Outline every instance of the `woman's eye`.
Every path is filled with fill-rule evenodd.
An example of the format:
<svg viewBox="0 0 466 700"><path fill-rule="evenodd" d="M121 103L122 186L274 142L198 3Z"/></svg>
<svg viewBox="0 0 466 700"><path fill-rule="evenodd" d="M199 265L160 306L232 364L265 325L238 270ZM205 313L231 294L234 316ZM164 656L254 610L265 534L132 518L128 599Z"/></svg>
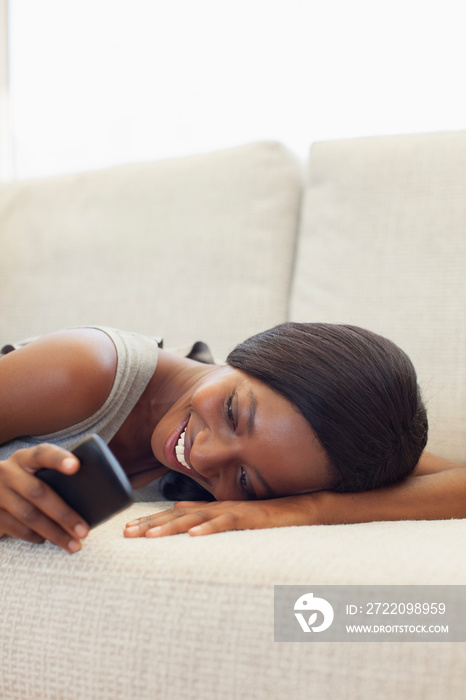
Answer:
<svg viewBox="0 0 466 700"><path fill-rule="evenodd" d="M241 489L246 499L250 500L251 499L255 498L255 496L251 494L251 493L248 487L247 476L245 471L243 467L241 467L240 472L240 483Z"/></svg>
<svg viewBox="0 0 466 700"><path fill-rule="evenodd" d="M236 430L236 423L233 410L233 400L234 396L232 393L229 398L228 397L226 409L227 407L227 416L229 420L232 424L234 429Z"/></svg>

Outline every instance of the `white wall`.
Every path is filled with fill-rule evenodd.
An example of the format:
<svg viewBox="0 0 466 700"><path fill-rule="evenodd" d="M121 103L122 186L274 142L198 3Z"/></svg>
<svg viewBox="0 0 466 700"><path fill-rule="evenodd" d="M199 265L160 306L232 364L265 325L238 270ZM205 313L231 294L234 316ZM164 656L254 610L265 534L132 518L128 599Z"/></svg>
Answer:
<svg viewBox="0 0 466 700"><path fill-rule="evenodd" d="M11 77L16 176L38 176L93 168L133 160L145 160L219 148L256 139L280 139L304 158L312 141L349 136L465 128L466 122L463 69L466 61L462 4L456 0L307 0L11 0Z"/></svg>
<svg viewBox="0 0 466 700"><path fill-rule="evenodd" d="M12 137L10 127L10 106L9 83L9 65L8 42L8 0L0 0L0 182L8 180L13 176L13 164Z"/></svg>

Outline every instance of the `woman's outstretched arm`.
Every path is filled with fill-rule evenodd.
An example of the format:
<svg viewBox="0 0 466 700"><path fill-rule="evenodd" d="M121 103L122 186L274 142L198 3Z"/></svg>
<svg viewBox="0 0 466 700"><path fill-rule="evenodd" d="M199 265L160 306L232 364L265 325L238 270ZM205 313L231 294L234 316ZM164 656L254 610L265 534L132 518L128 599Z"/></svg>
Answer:
<svg viewBox="0 0 466 700"><path fill-rule="evenodd" d="M397 485L373 491L353 494L333 494L329 492L315 493L320 524L345 523L397 520L436 520L466 517L466 466L430 454L424 453L413 475Z"/></svg>
<svg viewBox="0 0 466 700"><path fill-rule="evenodd" d="M288 526L356 523L393 520L423 520L461 518L466 518L466 466L430 454L424 453L413 475L396 486L360 493L338 493L327 491L263 501L236 501L205 503L182 502L165 511L128 523L124 534L128 537L154 537L188 532L192 535L203 535L232 530L269 528Z"/></svg>

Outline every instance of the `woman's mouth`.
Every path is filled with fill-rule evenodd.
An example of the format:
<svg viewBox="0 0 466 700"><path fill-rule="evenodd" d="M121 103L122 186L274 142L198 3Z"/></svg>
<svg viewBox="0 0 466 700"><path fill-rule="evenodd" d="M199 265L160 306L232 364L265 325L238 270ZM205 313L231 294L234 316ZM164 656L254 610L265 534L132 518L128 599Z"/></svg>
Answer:
<svg viewBox="0 0 466 700"><path fill-rule="evenodd" d="M189 475L193 477L196 473L192 466L190 466L189 462L190 446L189 439L186 434L189 418L186 418L168 437L163 448L163 452L165 460L165 464L171 468Z"/></svg>
<svg viewBox="0 0 466 700"><path fill-rule="evenodd" d="M178 440L177 444L175 448L175 454L178 461L182 466L191 471L191 467L188 464L185 458L185 447L186 427L181 434Z"/></svg>

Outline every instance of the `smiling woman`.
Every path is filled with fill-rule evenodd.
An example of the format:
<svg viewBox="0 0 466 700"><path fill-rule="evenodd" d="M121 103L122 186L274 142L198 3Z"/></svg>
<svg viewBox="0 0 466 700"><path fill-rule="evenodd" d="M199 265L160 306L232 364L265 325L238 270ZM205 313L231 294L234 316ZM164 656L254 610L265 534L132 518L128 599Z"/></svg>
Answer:
<svg viewBox="0 0 466 700"><path fill-rule="evenodd" d="M153 452L158 459L174 470L183 472L219 500L266 499L330 488L333 480L327 464L327 457L311 427L291 402L259 380L231 366L213 370L176 409L180 411L173 420L182 421L162 447L166 431L164 419L155 429L152 440ZM167 414L167 420L171 419L171 414Z"/></svg>
<svg viewBox="0 0 466 700"><path fill-rule="evenodd" d="M206 492L217 501L209 504L186 504L127 525L126 536L173 534L182 531L200 535L223 530L335 521L335 507L341 522L392 517L446 517L457 514L451 499L451 484L438 479L419 488L425 504L420 508L409 475L415 472L433 475L456 466L421 456L427 440L427 419L410 359L389 340L353 326L286 323L249 339L233 350L222 367L161 350L156 339L106 328L85 328L55 333L22 345L5 347L0 362L0 532L34 542L50 540L70 552L77 550L89 527L34 475L41 466L72 474L79 469L79 461L67 451L76 441L95 431L109 444L136 489L170 472L193 486L204 501ZM349 514L343 492L363 491L362 509L352 500ZM375 505L367 493L376 491L378 498ZM338 501L321 499L330 493ZM425 487L431 497L425 501Z"/></svg>
<svg viewBox="0 0 466 700"><path fill-rule="evenodd" d="M388 486L401 480L414 470L427 441L427 418L418 387L415 370L406 354L389 340L359 328L344 325L287 323L252 337L233 350L227 359L228 367L215 384L198 389L193 396L192 406L198 405L197 395L206 392L214 403L217 391L220 398L229 394L227 409L236 439L247 437L258 453L248 463L265 462L259 473L272 472L271 487L268 492L251 488L245 490L247 498L267 498L329 489L348 492L361 491ZM226 441L213 445L213 437L222 435L219 429L208 432L207 453L219 455ZM190 476L218 498L211 484L194 471ZM192 429L184 431L184 446L192 444ZM257 430L252 437L244 422L257 424ZM236 498L231 488L221 498ZM244 483L252 481L245 468ZM177 496L176 489L167 491L172 498ZM206 397L202 406L209 405ZM249 460L242 459L243 467Z"/></svg>

